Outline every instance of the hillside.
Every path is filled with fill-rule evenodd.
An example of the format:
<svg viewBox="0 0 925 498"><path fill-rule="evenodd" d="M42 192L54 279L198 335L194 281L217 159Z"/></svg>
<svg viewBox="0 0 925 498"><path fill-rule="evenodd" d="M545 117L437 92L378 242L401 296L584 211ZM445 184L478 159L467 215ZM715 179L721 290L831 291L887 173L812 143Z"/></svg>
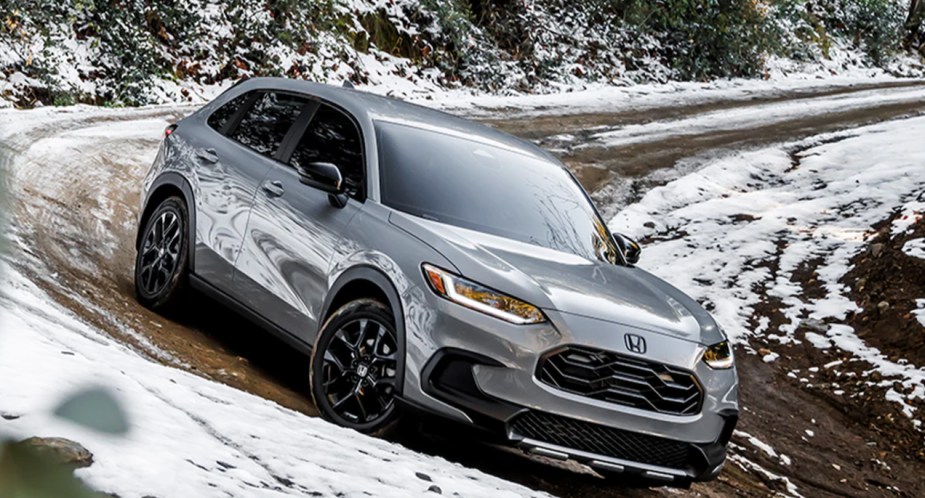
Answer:
<svg viewBox="0 0 925 498"><path fill-rule="evenodd" d="M201 100L242 77L276 75L338 83L349 80L380 92L404 96L453 89L481 93L546 93L602 84L711 80L719 78L766 78L795 73L813 76L853 72L911 75L923 73L920 56L922 2L913 2L892 0L596 0L578 2L566 0L515 1L511 0L287 0L268 2L253 0L191 0L186 2L7 0L0 19L0 105L23 107L53 104L133 105Z"/></svg>

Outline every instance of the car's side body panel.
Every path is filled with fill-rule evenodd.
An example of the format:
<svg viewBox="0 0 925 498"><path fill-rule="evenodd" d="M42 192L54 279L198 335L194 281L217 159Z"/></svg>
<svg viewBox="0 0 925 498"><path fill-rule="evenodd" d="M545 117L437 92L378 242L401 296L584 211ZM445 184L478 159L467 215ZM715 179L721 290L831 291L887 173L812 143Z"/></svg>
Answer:
<svg viewBox="0 0 925 498"><path fill-rule="evenodd" d="M357 243L347 235L350 222L363 205L350 201L342 208L332 207L325 192L303 185L294 169L279 164L272 166L264 181L277 183L286 193L279 195L258 192L244 238L243 248L236 266L235 284L243 300L261 311L266 317L302 340L312 343L322 320L320 313L324 299L328 291L330 266L337 253L358 251Z"/></svg>

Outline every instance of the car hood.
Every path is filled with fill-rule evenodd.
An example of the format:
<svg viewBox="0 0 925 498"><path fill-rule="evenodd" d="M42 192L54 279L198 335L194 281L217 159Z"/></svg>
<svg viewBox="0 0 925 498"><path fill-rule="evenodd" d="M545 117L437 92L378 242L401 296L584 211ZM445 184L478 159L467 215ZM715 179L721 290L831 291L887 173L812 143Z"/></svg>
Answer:
<svg viewBox="0 0 925 498"><path fill-rule="evenodd" d="M391 223L431 246L451 262L456 268L447 268L467 278L530 303L543 309L585 316L705 344L712 344L723 340L723 335L710 314L684 293L657 277L637 267L615 265L500 237L416 217L393 211L390 216Z"/></svg>

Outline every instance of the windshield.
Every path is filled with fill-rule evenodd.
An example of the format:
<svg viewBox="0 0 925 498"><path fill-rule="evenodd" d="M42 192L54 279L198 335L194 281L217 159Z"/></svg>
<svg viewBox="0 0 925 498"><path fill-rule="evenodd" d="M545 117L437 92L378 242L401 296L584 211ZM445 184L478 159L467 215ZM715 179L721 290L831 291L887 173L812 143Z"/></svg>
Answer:
<svg viewBox="0 0 925 498"><path fill-rule="evenodd" d="M557 164L503 148L441 133L398 124L378 122L376 126L379 148L381 200L385 205L416 216L512 239L593 259L614 263L618 261L617 250L606 228L582 189L566 170Z"/></svg>

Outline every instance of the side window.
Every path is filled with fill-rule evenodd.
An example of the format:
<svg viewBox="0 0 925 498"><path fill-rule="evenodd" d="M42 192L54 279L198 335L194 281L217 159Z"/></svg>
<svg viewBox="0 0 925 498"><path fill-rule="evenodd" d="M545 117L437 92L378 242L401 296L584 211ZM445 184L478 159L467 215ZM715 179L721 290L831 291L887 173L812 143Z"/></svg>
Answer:
<svg viewBox="0 0 925 498"><path fill-rule="evenodd" d="M248 99L252 94L250 91L237 97L224 104L210 115L207 121L208 125L217 131L221 133L228 121Z"/></svg>
<svg viewBox="0 0 925 498"><path fill-rule="evenodd" d="M294 151L289 163L296 168L314 162L328 162L337 165L342 173L348 194L353 198L361 199L365 196L364 183L364 171L361 138L356 126L345 114L330 106L322 104L317 111Z"/></svg>
<svg viewBox="0 0 925 498"><path fill-rule="evenodd" d="M290 127L299 115L307 102L304 98L287 94L268 92L261 95L243 117L233 132L229 134L231 138L243 144L264 155L271 156L276 152Z"/></svg>

